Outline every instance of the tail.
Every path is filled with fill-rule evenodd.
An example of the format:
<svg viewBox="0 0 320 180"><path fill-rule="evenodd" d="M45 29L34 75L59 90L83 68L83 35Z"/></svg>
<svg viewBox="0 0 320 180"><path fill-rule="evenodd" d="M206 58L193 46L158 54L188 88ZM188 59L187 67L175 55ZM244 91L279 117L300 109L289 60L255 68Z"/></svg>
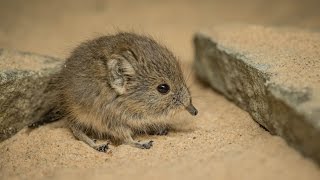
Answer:
<svg viewBox="0 0 320 180"><path fill-rule="evenodd" d="M63 117L63 113L58 109L57 108L53 108L49 110L39 119L39 120L28 125L28 127L33 129L46 124L49 123L54 122L59 120Z"/></svg>

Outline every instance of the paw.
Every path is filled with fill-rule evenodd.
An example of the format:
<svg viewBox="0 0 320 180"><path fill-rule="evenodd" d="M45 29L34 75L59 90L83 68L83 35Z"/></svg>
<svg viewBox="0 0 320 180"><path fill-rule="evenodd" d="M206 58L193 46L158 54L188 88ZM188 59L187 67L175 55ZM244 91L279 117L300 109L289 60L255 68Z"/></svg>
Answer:
<svg viewBox="0 0 320 180"><path fill-rule="evenodd" d="M163 129L161 130L156 133L156 135L163 136L168 134L169 130L167 129Z"/></svg>
<svg viewBox="0 0 320 180"><path fill-rule="evenodd" d="M137 147L143 149L150 149L153 145L153 141L151 140L149 141L143 142L139 142L137 143Z"/></svg>
<svg viewBox="0 0 320 180"><path fill-rule="evenodd" d="M29 128L33 129L37 128L42 125L44 124L40 122L34 122L36 123L29 124L28 127Z"/></svg>
<svg viewBox="0 0 320 180"><path fill-rule="evenodd" d="M168 134L169 130L165 128L166 129L161 129L157 131L152 131L147 134L151 135L154 135L163 136Z"/></svg>
<svg viewBox="0 0 320 180"><path fill-rule="evenodd" d="M109 143L105 144L97 145L93 148L100 152L107 152L108 148L109 150L108 144Z"/></svg>

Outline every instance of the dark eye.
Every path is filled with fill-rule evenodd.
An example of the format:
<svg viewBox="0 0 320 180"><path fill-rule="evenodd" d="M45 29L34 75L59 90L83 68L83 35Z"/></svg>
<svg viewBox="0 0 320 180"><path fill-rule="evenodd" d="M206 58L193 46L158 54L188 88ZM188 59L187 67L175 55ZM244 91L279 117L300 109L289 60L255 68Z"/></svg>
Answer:
<svg viewBox="0 0 320 180"><path fill-rule="evenodd" d="M161 84L158 86L157 87L158 92L160 92L162 94L167 94L170 90L170 88L168 84Z"/></svg>

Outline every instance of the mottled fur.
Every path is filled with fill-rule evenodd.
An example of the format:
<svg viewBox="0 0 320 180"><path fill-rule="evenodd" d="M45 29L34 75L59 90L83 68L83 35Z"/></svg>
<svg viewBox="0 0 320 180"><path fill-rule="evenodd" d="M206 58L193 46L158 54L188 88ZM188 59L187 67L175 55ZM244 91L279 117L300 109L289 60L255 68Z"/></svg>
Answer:
<svg viewBox="0 0 320 180"><path fill-rule="evenodd" d="M65 63L57 78L58 93L57 98L64 115L67 119L70 127L76 137L98 150L104 151L105 149L88 138L85 134L92 133L100 137L107 137L114 142L119 143L126 143L141 148L150 148L152 145L152 141L146 142L139 142L132 139L135 134L143 132L149 133L160 132L164 131L168 128L172 115L181 110L186 109L192 114L196 115L197 111L192 105L190 93L187 87L179 64L175 56L165 47L159 44L151 38L144 36L131 33L119 33L115 35L105 36L89 41L83 43L75 49ZM165 83L170 86L170 92L165 95L159 93L156 89L158 85Z"/></svg>

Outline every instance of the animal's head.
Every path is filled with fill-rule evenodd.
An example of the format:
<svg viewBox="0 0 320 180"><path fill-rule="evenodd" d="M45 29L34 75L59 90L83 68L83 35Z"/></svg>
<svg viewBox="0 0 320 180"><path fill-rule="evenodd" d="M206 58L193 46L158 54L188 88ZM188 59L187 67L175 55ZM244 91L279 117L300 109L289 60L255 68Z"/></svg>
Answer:
<svg viewBox="0 0 320 180"><path fill-rule="evenodd" d="M197 109L193 106L190 92L187 86L179 63L174 55L165 47L159 44L149 37L137 35L129 33L121 33L115 36L117 36L119 44L123 47L120 51L113 54L107 64L110 73L110 77L109 81L112 87L119 95L124 97L133 104L136 104L136 110L143 111L143 112L158 115L166 115L171 112L175 112L184 109L194 116L198 113Z"/></svg>

